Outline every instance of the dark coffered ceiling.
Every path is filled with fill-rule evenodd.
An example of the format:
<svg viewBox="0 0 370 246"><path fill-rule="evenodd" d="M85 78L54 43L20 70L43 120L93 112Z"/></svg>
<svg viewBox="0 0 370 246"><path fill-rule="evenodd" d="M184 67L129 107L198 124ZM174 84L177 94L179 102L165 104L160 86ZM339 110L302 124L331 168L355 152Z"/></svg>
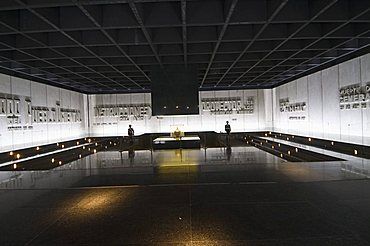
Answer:
<svg viewBox="0 0 370 246"><path fill-rule="evenodd" d="M0 72L11 74L78 91L89 93L147 92L151 89L150 71L153 66L165 66L169 64L195 64L198 69L198 82L200 90L252 88L271 88L328 66L369 52L370 42L370 0L186 0L168 1L141 0L0 0Z"/></svg>

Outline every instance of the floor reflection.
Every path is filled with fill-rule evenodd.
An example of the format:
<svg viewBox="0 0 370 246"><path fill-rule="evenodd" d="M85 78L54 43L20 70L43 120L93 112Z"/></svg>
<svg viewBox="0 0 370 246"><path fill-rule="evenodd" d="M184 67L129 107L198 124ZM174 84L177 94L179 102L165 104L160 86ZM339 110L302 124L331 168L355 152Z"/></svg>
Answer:
<svg viewBox="0 0 370 246"><path fill-rule="evenodd" d="M72 162L47 171L18 171L0 172L0 189L30 189L61 188L85 186L120 185L172 183L242 182L270 181L277 182L286 181L303 182L325 180L361 179L370 177L370 160L357 160L334 162L299 163L290 163L253 147L234 147L229 146L217 148L170 150L136 150L132 148L127 151L103 151Z"/></svg>

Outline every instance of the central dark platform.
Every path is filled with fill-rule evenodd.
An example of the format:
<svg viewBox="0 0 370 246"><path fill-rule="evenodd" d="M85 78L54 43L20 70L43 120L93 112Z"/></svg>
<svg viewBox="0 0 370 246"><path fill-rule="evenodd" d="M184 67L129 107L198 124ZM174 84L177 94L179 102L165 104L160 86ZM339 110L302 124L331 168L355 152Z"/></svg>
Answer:
<svg viewBox="0 0 370 246"><path fill-rule="evenodd" d="M200 148L200 140L199 136L187 136L185 137L178 138L170 137L159 137L153 140L153 148L154 150L163 149L171 149L192 148Z"/></svg>

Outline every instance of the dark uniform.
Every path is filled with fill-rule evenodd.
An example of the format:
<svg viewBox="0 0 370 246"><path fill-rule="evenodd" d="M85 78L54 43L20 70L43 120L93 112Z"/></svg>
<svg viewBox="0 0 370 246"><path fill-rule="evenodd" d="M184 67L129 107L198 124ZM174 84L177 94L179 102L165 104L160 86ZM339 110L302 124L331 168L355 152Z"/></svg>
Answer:
<svg viewBox="0 0 370 246"><path fill-rule="evenodd" d="M130 126L132 125L129 125L128 132L129 140L131 145L133 143L134 129Z"/></svg>
<svg viewBox="0 0 370 246"><path fill-rule="evenodd" d="M231 126L230 126L228 121L226 121L225 130L227 134L226 138L227 144L228 146L229 144L229 137L231 130Z"/></svg>
<svg viewBox="0 0 370 246"><path fill-rule="evenodd" d="M230 134L231 130L231 126L230 126L228 121L226 121L225 130L228 135Z"/></svg>

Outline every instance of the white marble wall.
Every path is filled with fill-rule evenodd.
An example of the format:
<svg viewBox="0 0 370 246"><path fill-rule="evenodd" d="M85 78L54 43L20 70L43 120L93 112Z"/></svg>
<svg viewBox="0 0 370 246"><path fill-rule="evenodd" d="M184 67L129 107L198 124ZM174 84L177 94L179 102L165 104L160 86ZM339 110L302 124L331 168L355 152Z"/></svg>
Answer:
<svg viewBox="0 0 370 246"><path fill-rule="evenodd" d="M12 149L27 147L36 145L81 137L85 136L87 127L86 122L84 103L87 96L80 93L42 84L11 76L0 74L0 98L19 98L21 105L21 117L22 123L17 125L27 126L31 125L34 129L20 130L8 130L9 126L6 115L0 115L0 151L6 151ZM26 124L25 120L26 114L25 100L27 98L31 100L33 106L48 107L55 107L58 100L61 108L79 109L81 113L82 122L50 122Z"/></svg>
<svg viewBox="0 0 370 246"><path fill-rule="evenodd" d="M340 110L339 105L339 88L350 85L357 84L365 85L370 83L370 54L362 56L299 79L289 83L273 89L273 106L274 130L288 133L306 135L317 137L340 140L348 142L359 143L370 145L370 108L362 109ZM289 116L293 113L281 113L279 110L279 99L289 97L291 102L298 102L305 101L307 105L306 113L307 119L303 121L295 120L289 120Z"/></svg>
<svg viewBox="0 0 370 246"><path fill-rule="evenodd" d="M199 92L200 102L202 98L234 97L238 96L245 100L249 97L254 97L254 114L223 114L216 115L200 109L200 115L186 116L169 116L163 117L147 116L142 120L136 120L131 117L129 121L120 121L118 117L112 117L101 119L94 117L94 106L99 105L112 105L142 103L151 104L151 93L100 95L86 95L10 76L0 74L0 95L14 95L20 98L31 98L33 105L49 107L54 107L57 100L61 102L61 107L80 109L82 116L82 122L72 122L33 124L33 130L8 130L7 116L0 116L0 151L75 138L90 135L100 136L127 135L127 129L129 124L133 125L136 135L151 132L172 132L178 125L182 131L224 131L225 122L229 121L234 132L265 130L273 130L289 133L365 144L370 146L370 108L349 110L339 110L339 88L344 86L358 83L364 85L370 83L370 54L354 59L299 79L271 90L244 90ZM293 113L280 113L278 100L283 98L289 98L291 103L306 102L307 107L305 112ZM304 115L306 120L290 120L289 116L299 116ZM108 124L96 125L101 121L108 122ZM90 117L86 119L88 110Z"/></svg>
<svg viewBox="0 0 370 246"><path fill-rule="evenodd" d="M272 90L236 90L234 91L214 91L200 92L200 103L202 98L234 97L238 96L244 100L249 97L254 97L254 102L255 106L253 114L230 114L218 115L212 114L208 111L200 111L200 115L180 116L172 116L156 117L158 116L145 117L144 120L136 120L131 117L129 121L120 121L117 117L113 117L101 119L94 117L94 107L97 105L112 105L132 103L151 103L151 93L139 94L94 95L89 95L90 113L90 125L91 134L98 136L115 135L127 135L127 128L130 123L135 130L135 134L139 134L151 132L172 132L178 125L181 130L188 132L191 131L214 131L218 132L223 131L226 120L230 122L233 132L242 131L253 131L271 129L272 125ZM109 124L101 125L96 125L103 122Z"/></svg>

